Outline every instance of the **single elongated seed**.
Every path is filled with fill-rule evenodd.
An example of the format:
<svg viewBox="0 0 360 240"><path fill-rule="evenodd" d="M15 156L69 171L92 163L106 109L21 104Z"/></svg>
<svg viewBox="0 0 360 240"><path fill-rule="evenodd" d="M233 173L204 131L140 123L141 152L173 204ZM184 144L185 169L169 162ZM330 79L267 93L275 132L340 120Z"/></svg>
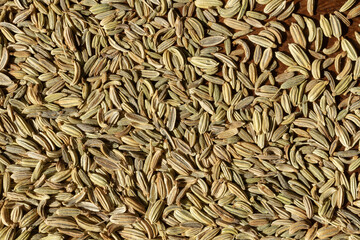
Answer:
<svg viewBox="0 0 360 240"><path fill-rule="evenodd" d="M299 45L295 44L289 44L289 48L290 52L297 63L301 66L309 70L311 69L311 67L309 59L305 52L303 51Z"/></svg>
<svg viewBox="0 0 360 240"><path fill-rule="evenodd" d="M260 46L267 48L275 48L276 46L276 44L270 40L264 37L256 35L249 35L248 37L250 41Z"/></svg>
<svg viewBox="0 0 360 240"><path fill-rule="evenodd" d="M339 12L344 12L350 9L356 2L356 0L347 0L341 7L339 10Z"/></svg>
<svg viewBox="0 0 360 240"><path fill-rule="evenodd" d="M356 60L358 56L356 51L354 47L347 39L342 37L341 40L341 44L342 50L346 52L348 57L353 61L357 61Z"/></svg>
<svg viewBox="0 0 360 240"><path fill-rule="evenodd" d="M307 10L310 16L313 16L314 14L314 4L315 6L314 0L307 0Z"/></svg>

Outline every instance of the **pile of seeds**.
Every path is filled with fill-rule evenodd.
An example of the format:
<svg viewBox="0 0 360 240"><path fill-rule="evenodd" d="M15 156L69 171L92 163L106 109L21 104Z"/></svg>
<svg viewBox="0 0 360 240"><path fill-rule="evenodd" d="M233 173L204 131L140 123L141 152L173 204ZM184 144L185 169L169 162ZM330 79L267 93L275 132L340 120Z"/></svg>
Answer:
<svg viewBox="0 0 360 240"><path fill-rule="evenodd" d="M360 4L355 0L348 0L336 11L317 16L314 1L252 0L0 0L0 193L0 240L120 239L185 240L247 240L306 239L358 240L360 235L360 89L358 81L360 74L360 58L357 53L360 46L360 34L348 31L350 26L357 28L355 21L360 14ZM307 10L302 15L295 13L299 8Z"/></svg>

